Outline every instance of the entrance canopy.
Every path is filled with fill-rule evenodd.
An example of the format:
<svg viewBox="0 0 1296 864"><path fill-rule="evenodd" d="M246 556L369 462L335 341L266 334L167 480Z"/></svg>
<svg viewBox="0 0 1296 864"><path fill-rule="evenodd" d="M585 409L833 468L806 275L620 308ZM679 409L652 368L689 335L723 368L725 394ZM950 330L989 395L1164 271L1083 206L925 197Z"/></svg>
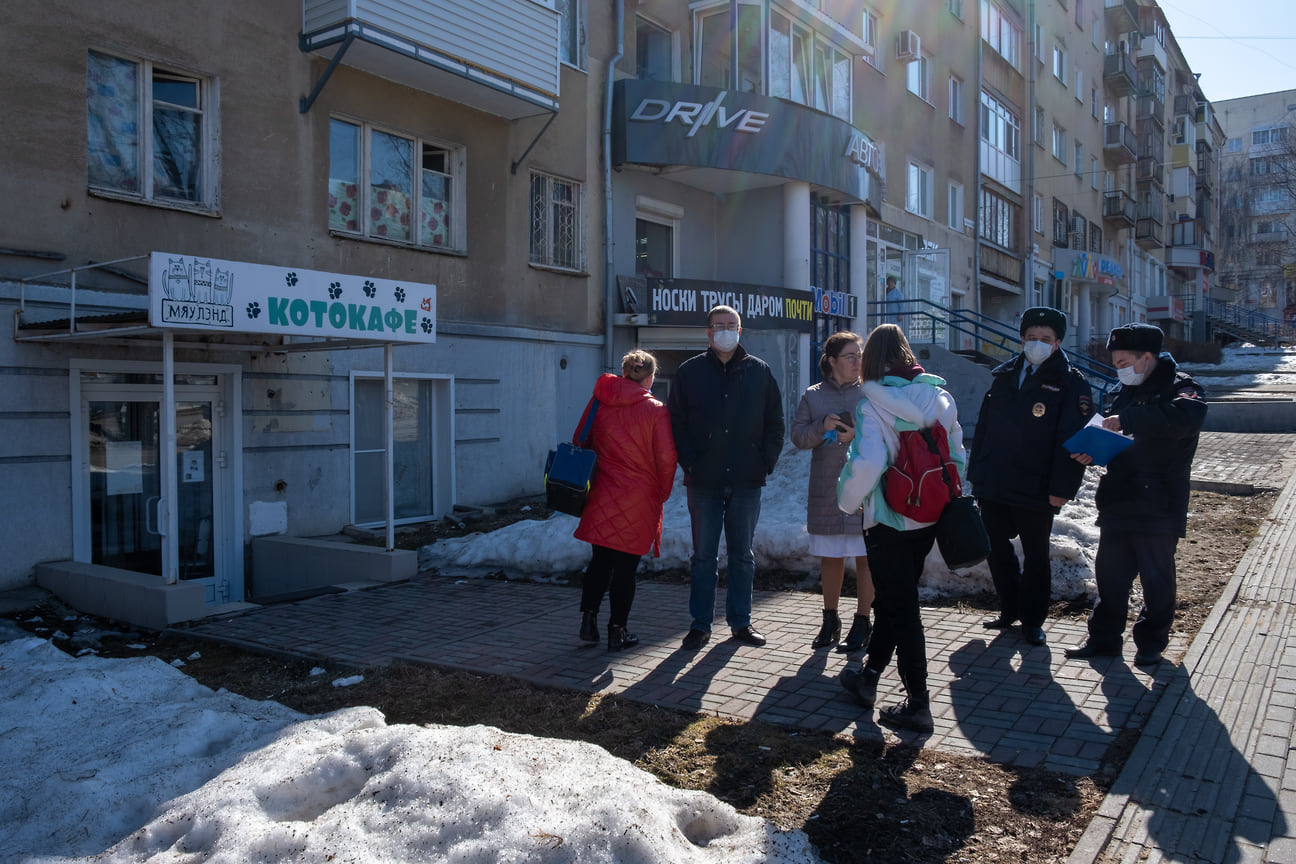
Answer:
<svg viewBox="0 0 1296 864"><path fill-rule="evenodd" d="M393 384L392 346L399 343L434 344L436 329L436 285L159 252L23 278L13 338L20 342L71 342L133 346L152 340L160 343L163 390L160 418L164 457L160 461L161 492L156 498L156 524L162 540L163 581L172 585L179 579L175 353L177 348L244 353L282 353L380 346L384 348L384 418L387 549L394 548ZM139 284L141 277L120 266L148 260L147 293L78 292L78 274L97 269ZM30 301L42 311L28 310L28 291L48 292L50 283L68 279L65 315L51 314L49 298Z"/></svg>
<svg viewBox="0 0 1296 864"><path fill-rule="evenodd" d="M150 254L24 278L15 337L17 341L92 341L111 344L120 340L161 339L163 331L170 331L177 346L241 352L330 350L400 343L434 343L436 330L436 285L160 252ZM97 294L92 312L86 313L86 292L82 289L78 314L78 273L98 270L122 275L120 265L148 260L147 293ZM27 309L27 285L65 277L69 280L66 315L47 316Z"/></svg>

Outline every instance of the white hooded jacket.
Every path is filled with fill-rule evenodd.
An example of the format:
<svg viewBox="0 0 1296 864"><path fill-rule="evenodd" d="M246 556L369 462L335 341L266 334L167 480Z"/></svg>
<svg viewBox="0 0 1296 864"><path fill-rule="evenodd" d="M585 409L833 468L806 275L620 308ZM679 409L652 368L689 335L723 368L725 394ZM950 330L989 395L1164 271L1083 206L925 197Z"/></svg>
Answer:
<svg viewBox="0 0 1296 864"><path fill-rule="evenodd" d="M944 378L923 372L910 381L894 376L864 383L864 398L855 408L855 437L850 446L846 462L838 481L838 506L844 513L862 512L864 530L881 523L902 532L934 524L916 521L896 513L887 505L881 492L881 478L887 467L892 464L899 449L899 431L941 424L946 430L951 457L958 469L960 480L966 484L966 453L956 405L951 395L943 389Z"/></svg>

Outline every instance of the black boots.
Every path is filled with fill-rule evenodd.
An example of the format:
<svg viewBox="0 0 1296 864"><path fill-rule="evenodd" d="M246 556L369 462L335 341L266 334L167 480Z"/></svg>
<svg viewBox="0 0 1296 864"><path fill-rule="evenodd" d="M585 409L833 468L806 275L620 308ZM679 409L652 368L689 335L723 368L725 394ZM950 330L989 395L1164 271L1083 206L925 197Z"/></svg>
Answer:
<svg viewBox="0 0 1296 864"><path fill-rule="evenodd" d="M933 718L930 709L930 696L926 686L925 671L921 676L899 673L908 697L897 705L885 707L878 712L877 722L894 728L905 729L920 732L932 732L934 728Z"/></svg>
<svg viewBox="0 0 1296 864"><path fill-rule="evenodd" d="M837 611L825 609L823 613L823 622L821 630L812 642L812 649L819 649L831 646L840 640L841 634L841 623Z"/></svg>
<svg viewBox="0 0 1296 864"><path fill-rule="evenodd" d="M614 652L623 650L636 644L639 640L637 635L628 633L624 625L608 624L608 650Z"/></svg>
<svg viewBox="0 0 1296 864"><path fill-rule="evenodd" d="M837 651L844 653L854 653L862 650L867 647L871 633L871 623L868 615L855 614L851 627L844 642L839 645Z"/></svg>
<svg viewBox="0 0 1296 864"><path fill-rule="evenodd" d="M597 624L597 612L583 611L579 634L580 640L588 642L596 642L600 641L600 637Z"/></svg>
<svg viewBox="0 0 1296 864"><path fill-rule="evenodd" d="M878 687L881 673L864 666L858 671L847 668L842 673L840 682L844 689L851 693L864 708L873 708L876 702Z"/></svg>

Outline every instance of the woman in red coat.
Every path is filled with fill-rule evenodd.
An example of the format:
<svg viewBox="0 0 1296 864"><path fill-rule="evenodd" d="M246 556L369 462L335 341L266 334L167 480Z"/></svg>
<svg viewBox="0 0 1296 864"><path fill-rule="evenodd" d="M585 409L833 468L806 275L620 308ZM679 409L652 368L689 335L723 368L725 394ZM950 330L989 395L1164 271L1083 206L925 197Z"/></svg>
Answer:
<svg viewBox="0 0 1296 864"><path fill-rule="evenodd" d="M596 381L593 396L599 403L587 444L598 454L587 501L575 537L593 545L593 555L583 581L581 640L599 642L597 615L605 592L609 594L608 650L617 651L636 643L638 638L625 628L635 592L635 577L640 558L651 549L659 555L663 507L671 492L675 476L676 456L668 411L650 392L656 372L656 359L646 351L634 350L622 357L623 376L604 374ZM578 437L586 419L583 415L575 433Z"/></svg>

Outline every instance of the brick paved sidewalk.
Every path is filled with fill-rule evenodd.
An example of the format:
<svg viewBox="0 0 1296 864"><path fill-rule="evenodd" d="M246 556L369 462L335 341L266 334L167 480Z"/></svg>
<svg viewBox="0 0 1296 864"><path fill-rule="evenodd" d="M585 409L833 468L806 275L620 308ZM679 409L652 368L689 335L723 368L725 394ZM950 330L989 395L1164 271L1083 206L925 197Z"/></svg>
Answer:
<svg viewBox="0 0 1296 864"><path fill-rule="evenodd" d="M1293 712L1296 696L1296 478L1290 477L1268 520L1237 567L1221 599L1192 644L1180 667L1171 669L1165 690L1116 784L1070 858L1069 863L1189 861L1198 862L1296 862L1296 757L1293 753Z"/></svg>
<svg viewBox="0 0 1296 864"><path fill-rule="evenodd" d="M1047 646L1030 647L1014 633L990 634L980 627L981 615L949 609L924 609L936 730L929 736L903 736L930 749L1083 775L1098 772L1107 749L1123 729L1142 730L1143 736L1117 786L1072 857L1075 863L1148 860L1293 860L1289 825L1296 825L1296 763L1286 766L1296 694L1296 653L1291 610L1296 486L1293 479L1193 645L1173 638L1165 662L1150 674L1117 657L1086 663L1064 660L1060 646L1083 641L1083 623L1049 621ZM696 655L678 649L688 623L686 585L640 584L631 621L642 642L635 650L615 655L578 641L579 591L555 585L422 576L410 582L327 596L203 623L194 632L247 645L362 665L408 660L513 677L589 693L606 692L669 708L709 712L879 740L890 733L845 696L836 679L848 658L808 647L820 623L820 598L799 592L757 592L753 618L770 643L758 649L727 640L722 630ZM1291 475L1296 436L1206 433L1194 469L1194 486L1229 491L1266 488ZM893 670L883 678L880 705L898 699L901 691Z"/></svg>

